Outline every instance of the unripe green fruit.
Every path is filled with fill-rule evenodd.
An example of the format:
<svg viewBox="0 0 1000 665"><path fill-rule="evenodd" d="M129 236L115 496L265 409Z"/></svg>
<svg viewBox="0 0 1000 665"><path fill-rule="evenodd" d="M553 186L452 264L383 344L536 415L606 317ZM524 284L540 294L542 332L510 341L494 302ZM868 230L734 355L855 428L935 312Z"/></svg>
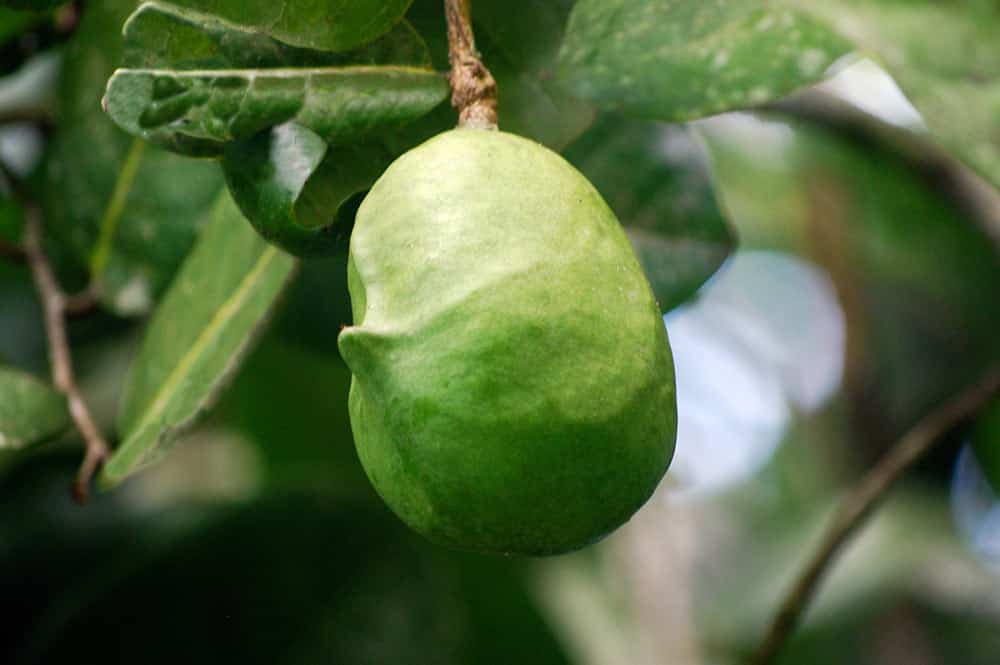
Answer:
<svg viewBox="0 0 1000 665"><path fill-rule="evenodd" d="M341 332L339 347L354 375L350 398L351 422L360 459L375 488L398 516L429 539L460 548L506 553L547 554L567 551L595 542L626 521L652 494L672 458L677 425L672 360L659 309L623 230L603 199L584 177L557 154L529 140L499 132L459 128L436 137L397 159L377 182L360 207L351 240L349 280L355 324Z"/></svg>

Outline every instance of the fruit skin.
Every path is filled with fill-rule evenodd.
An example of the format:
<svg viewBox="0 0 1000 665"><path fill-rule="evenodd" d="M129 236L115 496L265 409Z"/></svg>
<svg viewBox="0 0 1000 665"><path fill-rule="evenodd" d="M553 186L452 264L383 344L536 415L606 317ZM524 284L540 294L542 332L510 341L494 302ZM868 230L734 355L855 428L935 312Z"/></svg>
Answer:
<svg viewBox="0 0 1000 665"><path fill-rule="evenodd" d="M399 517L433 541L463 549L520 554L554 554L591 544L625 522L650 496L670 463L677 429L672 358L658 306L619 222L591 184L561 157L537 143L503 132L458 128L435 137L396 160L374 186L359 209L351 241L348 274L355 324L340 333L339 348L353 375L349 412L359 457L376 490Z"/></svg>

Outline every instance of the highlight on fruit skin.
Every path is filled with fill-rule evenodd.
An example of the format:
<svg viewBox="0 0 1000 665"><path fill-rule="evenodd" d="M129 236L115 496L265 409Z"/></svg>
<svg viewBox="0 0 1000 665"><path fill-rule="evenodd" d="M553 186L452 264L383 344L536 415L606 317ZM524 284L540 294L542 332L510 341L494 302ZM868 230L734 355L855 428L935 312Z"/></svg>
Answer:
<svg viewBox="0 0 1000 665"><path fill-rule="evenodd" d="M352 237L348 273L355 324L340 333L339 348L353 375L350 399L351 423L360 460L376 490L402 520L433 541L458 548L509 554L543 555L570 551L597 541L628 520L651 496L670 463L677 431L672 357L658 306L620 224L594 187L559 155L532 141L502 132L458 128L435 137L396 160L373 187L359 209Z"/></svg>

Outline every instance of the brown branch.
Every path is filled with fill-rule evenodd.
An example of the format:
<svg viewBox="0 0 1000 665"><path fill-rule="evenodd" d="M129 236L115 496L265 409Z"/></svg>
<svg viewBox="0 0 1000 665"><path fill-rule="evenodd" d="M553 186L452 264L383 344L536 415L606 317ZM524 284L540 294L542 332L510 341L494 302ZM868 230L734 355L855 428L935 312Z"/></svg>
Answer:
<svg viewBox="0 0 1000 665"><path fill-rule="evenodd" d="M863 479L860 483L843 501L819 546L797 578L774 618L764 639L750 661L754 665L765 665L772 663L794 630L828 570L846 543L905 472L926 453L950 429L974 415L1000 392L1000 367L991 369L982 380L967 389L922 420L901 439Z"/></svg>
<svg viewBox="0 0 1000 665"><path fill-rule="evenodd" d="M90 284L78 293L65 295L65 308L66 316L70 318L75 318L85 316L91 313L98 308L100 304L99 295L94 285Z"/></svg>
<svg viewBox="0 0 1000 665"><path fill-rule="evenodd" d="M798 117L868 143L874 142L901 157L934 191L939 192L952 201L963 213L989 236L995 247L1000 248L1000 195L995 188L928 137L916 132L890 124L871 115L834 95L814 89L808 89L765 106L765 110Z"/></svg>
<svg viewBox="0 0 1000 665"><path fill-rule="evenodd" d="M0 110L0 125L19 123L26 123L34 125L43 133L51 130L53 126L53 118L50 110L43 107L15 107Z"/></svg>
<svg viewBox="0 0 1000 665"><path fill-rule="evenodd" d="M474 36L471 19L470 0L445 0L445 11L448 25L449 55L451 70L449 79L452 91L452 104L459 112L459 127L497 130L497 87L495 79L483 63L475 47Z"/></svg>
<svg viewBox="0 0 1000 665"><path fill-rule="evenodd" d="M27 205L26 210L26 225L24 233L24 249L42 304L49 347L51 370L55 387L67 398L70 414L85 444L85 456L78 473L72 494L79 504L85 503L89 497L90 485L95 472L110 454L110 449L93 419L76 383L66 327L66 317L72 308L80 305L62 291L42 246L41 213L35 205Z"/></svg>

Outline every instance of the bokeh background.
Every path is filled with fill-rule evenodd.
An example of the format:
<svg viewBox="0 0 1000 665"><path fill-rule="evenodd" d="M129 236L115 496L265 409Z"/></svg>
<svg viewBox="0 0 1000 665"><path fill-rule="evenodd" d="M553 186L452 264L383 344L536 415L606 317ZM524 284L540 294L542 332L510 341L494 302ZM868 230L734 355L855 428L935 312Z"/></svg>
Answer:
<svg viewBox="0 0 1000 665"><path fill-rule="evenodd" d="M694 123L690 130L605 116L563 150L597 185L620 215L721 215L739 239L738 248L689 302L665 315L677 366L680 423L676 459L654 498L624 528L584 552L546 559L512 559L446 551L409 532L376 497L356 460L347 413L348 372L336 351L336 335L350 319L345 256L306 262L261 339L218 405L158 465L81 509L69 501L68 489L80 458L79 441L68 435L39 448L0 455L0 663L519 663L597 665L724 665L745 660L844 492L916 421L1000 361L1000 208L996 192L931 147L919 115L889 76L872 61L853 56L821 87L761 111L721 115ZM1000 448L1000 404L993 404L977 422L952 433L905 479L840 560L780 661L787 664L995 665L1000 659L1000 470L972 451ZM75 125L56 137L15 119L0 125L0 157L14 173L58 178L59 150L81 151L112 129L61 107L66 70L112 47L93 41L51 51L20 27L4 33L0 109L40 109ZM112 432L119 392L143 331L142 321L106 313L71 322L82 387L106 430ZM41 315L26 267L0 260L0 359L42 377L48 372ZM641 182L620 175L623 162L646 166ZM86 191L62 205L87 209ZM72 284L72 259L61 270ZM713 251L694 242L685 252Z"/></svg>

